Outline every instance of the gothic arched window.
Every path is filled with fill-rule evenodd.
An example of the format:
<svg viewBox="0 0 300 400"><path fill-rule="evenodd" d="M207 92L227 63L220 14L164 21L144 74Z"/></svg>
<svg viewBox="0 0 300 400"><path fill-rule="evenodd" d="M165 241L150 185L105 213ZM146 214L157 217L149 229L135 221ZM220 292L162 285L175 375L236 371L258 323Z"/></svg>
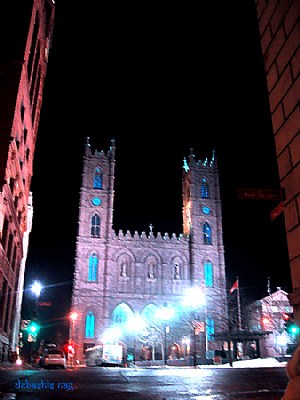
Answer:
<svg viewBox="0 0 300 400"><path fill-rule="evenodd" d="M126 304L122 303L123 304L119 304L114 310L112 314L112 320L114 324L123 325L125 325L133 316L134 315L130 307Z"/></svg>
<svg viewBox="0 0 300 400"><path fill-rule="evenodd" d="M94 338L95 334L95 317L92 311L90 311L86 314L85 325L85 337L88 338Z"/></svg>
<svg viewBox="0 0 300 400"><path fill-rule="evenodd" d="M91 224L91 236L94 237L100 237L100 218L98 214L94 214L92 217Z"/></svg>
<svg viewBox="0 0 300 400"><path fill-rule="evenodd" d="M201 198L204 199L208 199L209 197L209 188L206 178L203 178L201 184Z"/></svg>
<svg viewBox="0 0 300 400"><path fill-rule="evenodd" d="M155 318L157 310L157 306L153 304L147 304L149 305L145 306L141 314L142 319L145 319L150 322L150 323L154 321L156 317Z"/></svg>
<svg viewBox="0 0 300 400"><path fill-rule="evenodd" d="M88 271L88 281L97 281L98 269L98 258L96 254L97 253L92 253L89 258Z"/></svg>
<svg viewBox="0 0 300 400"><path fill-rule="evenodd" d="M205 286L208 287L213 287L213 267L211 262L210 261L206 261L204 264L204 274Z"/></svg>
<svg viewBox="0 0 300 400"><path fill-rule="evenodd" d="M96 168L95 170L94 179L94 188L97 189L103 189L103 177L102 172L100 168Z"/></svg>
<svg viewBox="0 0 300 400"><path fill-rule="evenodd" d="M211 245L212 243L212 237L211 228L209 224L208 223L204 223L203 226L203 236L204 244L207 245Z"/></svg>

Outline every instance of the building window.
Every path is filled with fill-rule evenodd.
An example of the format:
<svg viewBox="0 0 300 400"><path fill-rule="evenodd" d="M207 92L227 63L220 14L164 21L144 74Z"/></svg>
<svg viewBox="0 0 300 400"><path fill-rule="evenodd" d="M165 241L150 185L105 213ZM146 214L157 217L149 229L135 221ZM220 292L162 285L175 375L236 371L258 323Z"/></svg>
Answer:
<svg viewBox="0 0 300 400"><path fill-rule="evenodd" d="M11 233L9 236L9 237L8 243L7 250L6 254L9 261L11 264L12 251L14 244L14 235Z"/></svg>
<svg viewBox="0 0 300 400"><path fill-rule="evenodd" d="M15 179L11 178L10 179L9 184L12 195L13 194L15 185Z"/></svg>
<svg viewBox="0 0 300 400"><path fill-rule="evenodd" d="M206 326L207 340L209 341L213 341L214 339L214 332L215 330L214 325L214 321L213 319L208 317L206 320Z"/></svg>
<svg viewBox="0 0 300 400"><path fill-rule="evenodd" d="M88 272L88 281L97 281L98 267L98 258L96 254L94 253L89 257Z"/></svg>
<svg viewBox="0 0 300 400"><path fill-rule="evenodd" d="M23 101L23 99L21 103L20 114L22 122L24 122L25 111L25 107Z"/></svg>
<svg viewBox="0 0 300 400"><path fill-rule="evenodd" d="M174 264L174 279L177 280L181 279L181 271L180 266L176 261Z"/></svg>
<svg viewBox="0 0 300 400"><path fill-rule="evenodd" d="M122 262L120 270L120 276L123 277L127 277L128 275L127 268L127 264L126 262Z"/></svg>
<svg viewBox="0 0 300 400"><path fill-rule="evenodd" d="M2 236L1 243L2 241L2 246L5 250L7 244L7 240L9 233L9 222L7 218L6 217L3 224Z"/></svg>
<svg viewBox="0 0 300 400"><path fill-rule="evenodd" d="M204 274L205 286L208 287L213 287L213 267L211 262L207 261L204 264Z"/></svg>
<svg viewBox="0 0 300 400"><path fill-rule="evenodd" d="M17 262L17 246L14 246L13 257L12 256L12 261L11 265L13 270L15 271L16 270Z"/></svg>
<svg viewBox="0 0 300 400"><path fill-rule="evenodd" d="M154 319L155 321L157 311L158 309L156 305L152 304L148 304L143 310L141 314L142 319L146 319L148 322L153 323Z"/></svg>
<svg viewBox="0 0 300 400"><path fill-rule="evenodd" d="M94 188L97 189L103 189L103 177L102 172L100 168L96 168L94 178Z"/></svg>
<svg viewBox="0 0 300 400"><path fill-rule="evenodd" d="M112 314L112 320L114 324L123 325L125 325L134 315L130 307L126 304L122 303L123 304L119 304L114 310Z"/></svg>
<svg viewBox="0 0 300 400"><path fill-rule="evenodd" d="M211 228L209 224L208 223L204 223L203 226L203 236L204 244L207 245L211 245L212 243L212 239Z"/></svg>
<svg viewBox="0 0 300 400"><path fill-rule="evenodd" d="M95 334L95 317L91 310L89 311L86 316L85 327L85 337L88 338L94 338Z"/></svg>
<svg viewBox="0 0 300 400"><path fill-rule="evenodd" d="M26 143L27 139L27 135L28 131L25 127L24 130L24 143Z"/></svg>
<svg viewBox="0 0 300 400"><path fill-rule="evenodd" d="M147 274L148 278L153 279L155 278L155 266L152 262L148 262L148 269Z"/></svg>
<svg viewBox="0 0 300 400"><path fill-rule="evenodd" d="M201 184L201 198L204 199L208 199L209 197L209 188L206 178L203 178Z"/></svg>
<svg viewBox="0 0 300 400"><path fill-rule="evenodd" d="M100 237L100 219L99 215L95 214L92 216L91 227L91 236L94 237Z"/></svg>

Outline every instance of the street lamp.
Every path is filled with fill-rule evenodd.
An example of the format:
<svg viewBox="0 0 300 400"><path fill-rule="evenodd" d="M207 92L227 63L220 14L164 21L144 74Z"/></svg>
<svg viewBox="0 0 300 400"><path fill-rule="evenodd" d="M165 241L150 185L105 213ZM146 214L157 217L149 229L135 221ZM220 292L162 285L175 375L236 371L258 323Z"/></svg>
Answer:
<svg viewBox="0 0 300 400"><path fill-rule="evenodd" d="M167 321L171 319L174 315L174 309L168 307L167 303L164 303L163 307L157 310L156 315L158 318L164 321L164 364L167 365L167 335L170 331L170 327L167 325Z"/></svg>
<svg viewBox="0 0 300 400"><path fill-rule="evenodd" d="M71 322L70 333L70 337L68 351L68 355L71 359L71 368L73 365L73 360L75 356L75 348L76 348L74 339L75 333L74 326L75 328L75 321L76 321L78 317L78 313L76 312L72 312L70 315Z"/></svg>
<svg viewBox="0 0 300 400"><path fill-rule="evenodd" d="M113 326L113 327L108 328L103 332L102 336L102 340L104 344L117 344L123 334L122 330L117 326Z"/></svg>
<svg viewBox="0 0 300 400"><path fill-rule="evenodd" d="M134 337L134 350L133 348L134 364L136 361L136 338L145 328L145 322L140 315L134 315L133 317L128 320L127 325L129 330L133 333Z"/></svg>
<svg viewBox="0 0 300 400"><path fill-rule="evenodd" d="M27 340L29 344L29 354L30 362L33 362L33 354L36 349L36 345L38 334L39 334L40 326L38 322L38 300L40 295L43 288L40 282L36 280L32 283L31 287L31 291L32 293L35 297L34 309L31 322L30 323L27 330L28 334Z"/></svg>
<svg viewBox="0 0 300 400"><path fill-rule="evenodd" d="M71 323L71 327L70 338L73 343L74 337L75 330L74 332L74 330L75 322L78 317L78 313L76 312L72 312L70 315Z"/></svg>
<svg viewBox="0 0 300 400"><path fill-rule="evenodd" d="M35 306L35 312L37 315L37 310L38 300L40 295L43 288L40 282L38 281L34 281L31 287L31 292L32 292L36 299Z"/></svg>
<svg viewBox="0 0 300 400"><path fill-rule="evenodd" d="M192 315L193 341L193 364L195 368L197 364L197 357L196 338L201 332L205 332L205 321L199 321L199 309L206 306L206 296L204 291L199 287L194 286L187 289L185 293L185 297L183 299L183 305L188 308ZM201 345L201 355L203 349ZM205 340L205 347L206 345L206 338ZM206 315L203 317L206 318ZM201 341L201 336L200 339Z"/></svg>
<svg viewBox="0 0 300 400"><path fill-rule="evenodd" d="M38 281L34 281L31 287L31 290L34 295L38 298L40 295L42 288L42 286L40 282Z"/></svg>

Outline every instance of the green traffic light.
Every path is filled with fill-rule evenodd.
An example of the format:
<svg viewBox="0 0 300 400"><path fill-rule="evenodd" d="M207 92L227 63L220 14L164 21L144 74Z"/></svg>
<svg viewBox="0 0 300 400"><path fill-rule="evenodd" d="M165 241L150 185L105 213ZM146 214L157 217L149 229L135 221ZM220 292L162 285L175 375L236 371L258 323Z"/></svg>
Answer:
<svg viewBox="0 0 300 400"><path fill-rule="evenodd" d="M292 326L290 330L292 331L290 332L294 335L297 335L298 334L300 329L296 326Z"/></svg>
<svg viewBox="0 0 300 400"><path fill-rule="evenodd" d="M27 328L30 333L34 335L37 335L40 328L40 327L37 323L32 321L29 325L28 328Z"/></svg>

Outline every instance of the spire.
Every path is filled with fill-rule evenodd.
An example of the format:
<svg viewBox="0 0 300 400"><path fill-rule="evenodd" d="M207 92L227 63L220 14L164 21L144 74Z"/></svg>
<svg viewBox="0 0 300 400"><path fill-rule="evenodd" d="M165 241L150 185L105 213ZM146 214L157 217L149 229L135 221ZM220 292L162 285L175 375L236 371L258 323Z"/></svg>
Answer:
<svg viewBox="0 0 300 400"><path fill-rule="evenodd" d="M91 151L90 146L91 148L90 143L90 139L88 136L86 139L85 149L85 153L86 155L90 154Z"/></svg>
<svg viewBox="0 0 300 400"><path fill-rule="evenodd" d="M268 295L271 295L270 281L270 277L268 277L267 280L267 291Z"/></svg>
<svg viewBox="0 0 300 400"><path fill-rule="evenodd" d="M210 162L210 166L213 166L215 161L215 149L213 149L212 153L212 157Z"/></svg>
<svg viewBox="0 0 300 400"><path fill-rule="evenodd" d="M189 171L189 167L186 159L184 156L183 163L183 169L186 171L184 172L188 172Z"/></svg>
<svg viewBox="0 0 300 400"><path fill-rule="evenodd" d="M190 148L189 161L190 166L194 161L193 148Z"/></svg>
<svg viewBox="0 0 300 400"><path fill-rule="evenodd" d="M111 145L109 151L113 158L114 156L115 158L115 139L111 139Z"/></svg>

